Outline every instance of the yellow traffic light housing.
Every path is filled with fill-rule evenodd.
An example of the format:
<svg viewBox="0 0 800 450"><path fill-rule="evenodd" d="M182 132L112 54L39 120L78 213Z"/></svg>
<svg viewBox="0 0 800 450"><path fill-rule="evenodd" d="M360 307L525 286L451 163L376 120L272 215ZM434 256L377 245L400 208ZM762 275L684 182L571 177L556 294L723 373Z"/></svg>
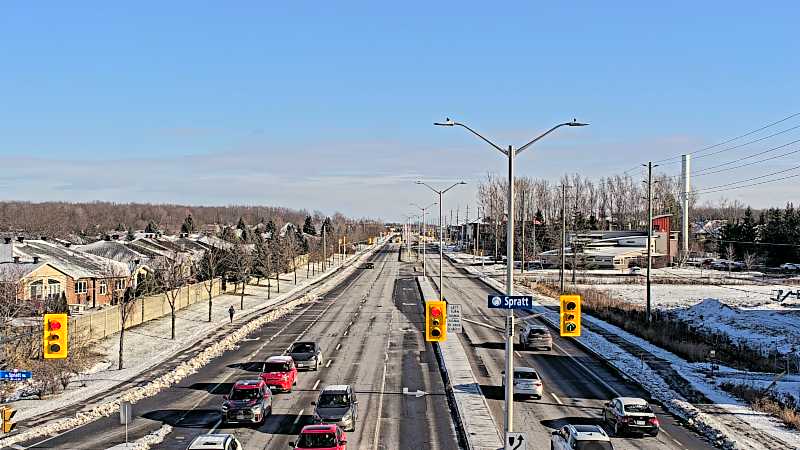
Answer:
<svg viewBox="0 0 800 450"><path fill-rule="evenodd" d="M1 412L2 420L2 432L7 433L11 432L15 426L15 423L11 422L11 420L16 413L16 410L6 407L1 409L2 413Z"/></svg>
<svg viewBox="0 0 800 450"><path fill-rule="evenodd" d="M44 359L63 359L67 357L68 351L68 316L65 314L45 314L43 321L44 328L43 349Z"/></svg>
<svg viewBox="0 0 800 450"><path fill-rule="evenodd" d="M425 333L426 341L431 342L441 342L446 340L447 334L446 315L447 307L445 301L435 300L430 300L425 302Z"/></svg>
<svg viewBox="0 0 800 450"><path fill-rule="evenodd" d="M560 295L560 335L563 337L579 337L581 334L581 299L580 295Z"/></svg>

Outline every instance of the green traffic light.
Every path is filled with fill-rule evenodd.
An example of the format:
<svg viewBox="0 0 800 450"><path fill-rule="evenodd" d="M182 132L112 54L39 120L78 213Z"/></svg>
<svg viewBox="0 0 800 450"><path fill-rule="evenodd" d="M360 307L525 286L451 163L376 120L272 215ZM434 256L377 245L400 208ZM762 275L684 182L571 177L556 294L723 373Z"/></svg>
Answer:
<svg viewBox="0 0 800 450"><path fill-rule="evenodd" d="M566 324L565 327L568 332L573 332L575 331L577 327L575 323L570 322Z"/></svg>

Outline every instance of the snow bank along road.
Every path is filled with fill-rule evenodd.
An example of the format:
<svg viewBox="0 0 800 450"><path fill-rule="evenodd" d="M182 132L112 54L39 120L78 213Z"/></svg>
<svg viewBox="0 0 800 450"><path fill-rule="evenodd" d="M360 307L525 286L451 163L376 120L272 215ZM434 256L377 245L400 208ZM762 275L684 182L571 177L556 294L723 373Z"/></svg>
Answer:
<svg viewBox="0 0 800 450"><path fill-rule="evenodd" d="M397 261L397 246L386 246L371 257L376 267L356 271L319 299L302 305L283 317L267 324L248 336L237 349L227 352L179 383L133 405L135 420L129 428L129 440L135 440L166 425L173 428L156 449L184 449L195 436L215 430L235 434L246 449L287 449L303 425L309 423L318 391L329 384L352 384L359 398L359 417L355 432L348 432L348 449L457 449L458 445L435 356L422 337L423 313L412 272ZM278 393L274 395L273 414L262 426L244 427L221 425L219 410L222 400L236 380L257 377L259 372L251 363L261 362L270 356L282 354L295 340L318 340L323 348L326 365L317 372L300 372L297 385L292 393ZM124 441L124 430L115 414L45 441L24 443L21 448L106 449ZM405 387L413 393L419 389L430 394L422 397L402 394Z"/></svg>
<svg viewBox="0 0 800 450"><path fill-rule="evenodd" d="M544 397L540 400L515 401L514 430L527 433L529 442L542 444L536 448L547 448L551 432L566 424L602 424L602 408L605 403L615 396L649 397L644 391L633 383L623 379L594 356L585 352L568 339L563 339L553 333L554 345L552 351L522 351L517 346L515 367L526 366L536 369L544 382ZM501 428L504 421L501 373L504 369L505 342L501 332L466 323L460 339L467 352L474 372L497 423ZM505 311L486 309L487 294L496 292L478 279L463 272L446 259L444 263L444 294L448 301L462 304L463 317L489 324L503 329ZM656 405L652 405L661 423L661 433L656 437L640 437L612 438L615 449L706 449L715 448L699 436L681 425L674 417ZM438 285L438 254L427 261L434 275L431 280Z"/></svg>

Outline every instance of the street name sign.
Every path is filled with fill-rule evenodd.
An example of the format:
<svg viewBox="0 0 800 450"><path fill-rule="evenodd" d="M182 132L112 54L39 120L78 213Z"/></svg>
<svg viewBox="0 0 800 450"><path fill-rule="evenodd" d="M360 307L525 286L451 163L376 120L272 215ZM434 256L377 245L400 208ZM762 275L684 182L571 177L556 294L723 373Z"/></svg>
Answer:
<svg viewBox="0 0 800 450"><path fill-rule="evenodd" d="M447 326L447 333L462 333L463 329L462 324L462 305L458 304L447 303L447 314L446 318Z"/></svg>
<svg viewBox="0 0 800 450"><path fill-rule="evenodd" d="M21 381L33 378L32 377L32 371L22 371L14 370L8 371L4 370L0 370L0 380L13 381Z"/></svg>
<svg viewBox="0 0 800 450"><path fill-rule="evenodd" d="M533 305L533 296L516 296L494 295L489 294L488 297L488 307L492 309L530 309Z"/></svg>

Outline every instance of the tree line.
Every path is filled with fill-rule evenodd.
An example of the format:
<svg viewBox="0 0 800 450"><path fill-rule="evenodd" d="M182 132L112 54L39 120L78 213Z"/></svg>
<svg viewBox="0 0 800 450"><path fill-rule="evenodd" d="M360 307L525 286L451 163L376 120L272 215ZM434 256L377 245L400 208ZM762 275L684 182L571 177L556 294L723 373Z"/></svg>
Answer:
<svg viewBox="0 0 800 450"><path fill-rule="evenodd" d="M768 265L776 266L786 262L795 263L800 263L800 211L796 210L791 202L783 208L770 208L765 211L761 211L756 218L752 209L747 206L742 217L727 222L721 229L718 244L720 254L725 258L739 260L748 260L754 257L763 261Z"/></svg>

